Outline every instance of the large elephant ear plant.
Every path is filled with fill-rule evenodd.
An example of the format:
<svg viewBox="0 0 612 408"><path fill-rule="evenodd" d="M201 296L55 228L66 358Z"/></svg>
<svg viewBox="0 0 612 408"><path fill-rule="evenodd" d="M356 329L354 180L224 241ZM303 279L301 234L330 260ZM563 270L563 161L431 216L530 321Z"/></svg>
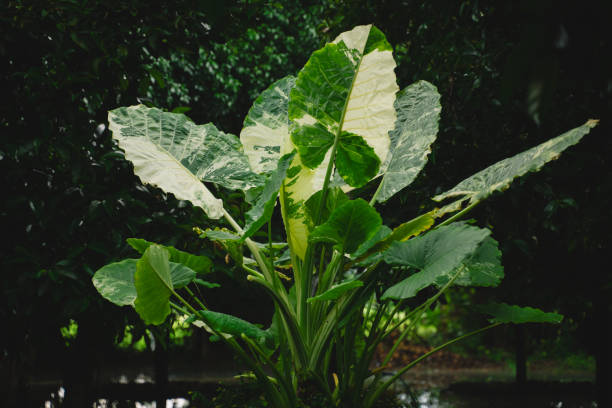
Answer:
<svg viewBox="0 0 612 408"><path fill-rule="evenodd" d="M374 207L409 185L424 166L438 130L441 98L434 85L421 80L399 91L396 81L392 48L381 31L371 25L354 27L312 54L302 71L274 83L256 99L246 118L240 138L217 129L213 124L197 125L183 115L141 105L118 108L109 113L110 131L143 183L154 185L204 210L208 217L234 229L218 228L202 231L202 237L223 245L242 268L253 285L261 285L274 301L275 311L270 329L265 330L241 319L211 310L194 293L195 286L211 287L202 277L210 270L210 259L134 238L129 242L142 256L102 267L92 280L101 295L119 305L132 305L147 324L161 324L173 311L228 343L253 371L271 405L279 408L305 406L304 383L315 384L329 406L372 407L392 382L429 353L384 379L381 374L396 348L440 295L454 286L497 286L504 276L499 249L489 230L459 221L468 210L494 192L507 188L514 178L538 169L587 134L598 122L594 119L538 146L486 168L432 199L444 204L399 225L386 226ZM491 316L491 324L466 336L505 323L545 322L558 324L562 316L527 307L493 304L476 307ZM244 192L251 206L242 224L233 219L205 182ZM255 242L251 237L270 223L278 199L287 243ZM378 370L370 368L376 346L396 329L402 333ZM365 199L351 195L351 190L370 183L378 186L373 196ZM417 307L408 308L408 301L428 287L433 295ZM458 340L454 338L434 351Z"/></svg>

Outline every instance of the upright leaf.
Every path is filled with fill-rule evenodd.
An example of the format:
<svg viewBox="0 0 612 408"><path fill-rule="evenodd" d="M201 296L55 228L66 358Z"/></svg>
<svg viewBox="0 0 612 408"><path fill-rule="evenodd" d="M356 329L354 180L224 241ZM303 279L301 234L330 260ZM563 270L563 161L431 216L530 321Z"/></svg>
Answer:
<svg viewBox="0 0 612 408"><path fill-rule="evenodd" d="M334 138L338 134L338 171L347 182L354 185L361 185L376 175L380 163L386 159L390 141L388 133L394 126L395 112L393 105L398 88L395 81L394 62L390 46L380 31L372 26L360 26L348 32L341 34L334 42L315 52L297 78L295 87L291 91L289 106L289 118L292 122L292 138L288 138L281 151L290 152L297 147L299 155L295 158L281 192L281 202L288 241L292 249L300 258L304 258L310 227L304 204L313 194L322 188Z"/></svg>
<svg viewBox="0 0 612 408"><path fill-rule="evenodd" d="M441 227L426 234L404 242L394 242L384 254L383 260L387 263L393 265L409 266L419 271L386 290L382 299L401 299L413 297L422 289L435 283L444 275L449 275L459 267L465 259L472 255L478 247L490 234L489 230L470 226L464 223L454 223L447 226Z"/></svg>
<svg viewBox="0 0 612 408"><path fill-rule="evenodd" d="M356 199L344 203L334 210L327 221L314 229L310 235L310 241L315 242L329 242L335 244L335 248L342 253L352 253L356 251L358 247L369 239L378 231L382 224L382 220L379 214L365 201L361 199Z"/></svg>
<svg viewBox="0 0 612 408"><path fill-rule="evenodd" d="M524 152L496 163L464 180L450 190L432 198L437 202L452 197L459 197L459 202L468 199L470 204L481 201L497 190L504 190L511 184L514 179L531 171L537 171L546 163L557 158L567 148L579 142L583 136L589 133L591 128L597 126L598 120L589 120L583 125L547 141ZM447 212L458 209L458 205L450 204L447 208Z"/></svg>
<svg viewBox="0 0 612 408"><path fill-rule="evenodd" d="M530 307L522 307L514 305L510 305L503 303L493 303L478 307L478 310L492 316L491 322L504 323L513 323L517 324L534 322L532 323L550 323L557 324L561 322L563 318L561 314L544 312L538 309Z"/></svg>
<svg viewBox="0 0 612 408"><path fill-rule="evenodd" d="M357 27L340 35L334 42L315 52L298 75L295 85L291 91L289 105L289 118L293 123L291 134L292 141L298 149L301 161L307 167L313 169L327 161L328 151L338 139L338 158L336 165L339 173L348 184L355 187L362 186L377 173L381 162L386 159L390 142L388 132L393 129L396 116L393 105L398 88L395 79L392 49L382 33L375 27L369 25Z"/></svg>
<svg viewBox="0 0 612 408"><path fill-rule="evenodd" d="M134 283L137 294L134 304L135 309L146 324L151 324L158 325L164 322L167 317L170 313L170 308L169 299L173 289L170 274L169 256L168 251L161 247L156 245L152 245L145 252L142 257L138 260L134 277Z"/></svg>
<svg viewBox="0 0 612 408"><path fill-rule="evenodd" d="M239 140L235 136L218 131L213 124L196 125L183 114L164 112L158 109L139 105L119 108L109 112L109 127L127 157L134 164L134 172L145 183L157 186L163 190L204 209L210 218L220 218L223 214L222 202L213 196L200 180L216 183L230 189L247 189L263 183L261 177L252 172Z"/></svg>
<svg viewBox="0 0 612 408"><path fill-rule="evenodd" d="M440 101L440 96L435 86L425 81L418 81L398 93L395 103L397 118L394 129L390 132L391 144L390 153L380 172L384 174L376 200L379 202L383 202L405 187L411 184L426 163L430 151L430 146L436 138L441 108Z"/></svg>
<svg viewBox="0 0 612 408"><path fill-rule="evenodd" d="M194 255L177 249L171 246L161 246L169 252L169 259L171 263L173 262L182 264L199 274L205 274L210 272L212 268L212 261L208 257L200 255ZM138 238L128 238L127 241L129 245L141 254L143 254L149 246L158 244Z"/></svg>

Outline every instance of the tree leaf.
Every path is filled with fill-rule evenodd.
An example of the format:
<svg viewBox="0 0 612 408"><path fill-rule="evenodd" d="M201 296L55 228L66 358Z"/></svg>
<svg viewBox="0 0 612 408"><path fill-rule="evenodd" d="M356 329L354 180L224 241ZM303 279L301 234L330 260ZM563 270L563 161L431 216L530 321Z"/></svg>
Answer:
<svg viewBox="0 0 612 408"><path fill-rule="evenodd" d="M494 323L513 323L517 324L524 323L549 323L558 324L563 320L563 316L556 313L548 313L536 308L528 307L522 307L514 305L510 305L503 303L492 303L487 305L483 305L476 308L481 312L493 316L493 318L489 320Z"/></svg>
<svg viewBox="0 0 612 408"><path fill-rule="evenodd" d="M286 176L289 167L296 153L292 152L281 157L279 161L276 169L267 179L262 192L249 211L245 215L245 221L246 223L242 237L243 240L251 236L257 231L271 218L279 191Z"/></svg>
<svg viewBox="0 0 612 408"><path fill-rule="evenodd" d="M170 308L169 299L173 289L170 275L169 254L167 250L160 246L156 245L151 245L137 262L134 278L134 283L137 294L134 304L135 309L146 324L150 324L157 325L162 324L170 313Z"/></svg>
<svg viewBox="0 0 612 408"><path fill-rule="evenodd" d="M277 167L277 163L281 156L281 147L289 136L287 109L290 91L295 83L295 77L288 76L275 82L256 99L246 117L240 136L246 154L253 170L259 174L273 172Z"/></svg>
<svg viewBox="0 0 612 408"><path fill-rule="evenodd" d="M270 333L249 322L234 316L208 310L201 310L200 312L207 321L206 323L213 329L222 333L234 336L239 337L243 334L261 344L269 343L272 339Z"/></svg>
<svg viewBox="0 0 612 408"><path fill-rule="evenodd" d="M450 274L458 268L466 258L472 255L484 239L489 236L490 230L470 226L461 222L441 227L423 235L404 242L394 242L384 254L383 258L386 263L393 265L409 266L419 271L386 290L382 299L403 299L413 297L422 289L435 283L441 276Z"/></svg>
<svg viewBox="0 0 612 408"><path fill-rule="evenodd" d="M310 235L309 239L313 242L329 242L335 244L335 248L342 253L354 253L360 245L372 237L378 230L382 224L382 219L375 209L362 199L347 201L334 210L327 221L314 229Z"/></svg>
<svg viewBox="0 0 612 408"><path fill-rule="evenodd" d="M208 257L200 255L194 255L177 249L171 246L160 245L168 251L170 256L169 261L182 264L199 274L206 274L211 272L212 266L212 261ZM129 245L141 254L143 254L150 245L159 245L139 238L128 238L127 241Z"/></svg>
<svg viewBox="0 0 612 408"><path fill-rule="evenodd" d="M386 161L381 167L380 174L384 173L379 192L376 198L377 202L383 202L387 200L400 190L411 184L427 162L427 157L431 151L430 146L436 138L441 108L440 101L440 96L435 86L425 81L418 81L399 92L394 105L397 113L397 118L394 129L390 132L391 144L391 149Z"/></svg>
<svg viewBox="0 0 612 408"><path fill-rule="evenodd" d="M222 202L209 191L200 180L216 183L230 189L246 189L260 185L263 181L260 176L252 172L239 140L235 136L221 132L211 124L196 126L189 118L182 114L164 112L158 109L138 105L119 108L109 112L109 127L125 154L126 158L133 163L135 173L143 183L155 185L163 190L204 209L210 218L220 218L223 213Z"/></svg>
<svg viewBox="0 0 612 408"><path fill-rule="evenodd" d="M137 295L134 285L134 274L136 267L137 259L127 259L119 262L108 264L96 271L92 279L92 281L98 292L105 298L115 304L121 306L128 305L132 305Z"/></svg>
<svg viewBox="0 0 612 408"><path fill-rule="evenodd" d="M459 202L468 199L470 204L476 203L484 199L497 190L504 190L511 184L514 179L527 173L537 171L546 163L557 158L567 148L579 142L583 136L589 133L591 128L597 126L598 120L589 120L583 125L547 141L524 152L496 163L464 180L448 191L432 198L437 202L452 197L459 197ZM449 212L460 208L453 202L443 212Z"/></svg>
<svg viewBox="0 0 612 408"><path fill-rule="evenodd" d="M341 296L346 292L352 289L363 286L364 282L357 280L352 280L350 281L346 281L335 285L323 293L313 297L307 299L307 303L311 303L315 301L325 301L338 299Z"/></svg>
<svg viewBox="0 0 612 408"><path fill-rule="evenodd" d="M136 288L134 284L134 276L136 271L138 259L128 259L118 262L109 264L99 269L94 275L92 279L94 285L100 294L109 301L120 306L133 305L137 295ZM173 288L180 288L195 280L196 272L182 264L170 262L170 274Z"/></svg>
<svg viewBox="0 0 612 408"><path fill-rule="evenodd" d="M398 88L395 79L392 49L382 33L375 27L369 25L357 27L340 35L333 42L314 52L305 66L299 73L290 95L289 108L289 118L292 123L291 134L292 142L297 148L302 165L314 169L321 165L327 167L327 154L337 135L339 139L338 153L341 160L336 161L338 172L350 186L360 186L376 175L381 162L387 157L390 141L388 133L393 128L396 117L393 105Z"/></svg>

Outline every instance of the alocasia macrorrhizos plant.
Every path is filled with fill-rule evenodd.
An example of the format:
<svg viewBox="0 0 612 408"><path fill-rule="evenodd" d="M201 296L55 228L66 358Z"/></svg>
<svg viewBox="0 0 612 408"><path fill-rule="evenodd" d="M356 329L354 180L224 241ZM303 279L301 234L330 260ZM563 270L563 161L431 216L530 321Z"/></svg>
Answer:
<svg viewBox="0 0 612 408"><path fill-rule="evenodd" d="M201 236L222 244L247 274L249 280L264 287L275 303L275 314L267 330L233 316L209 310L190 287L195 285L212 286L200 277L211 269L208 259L142 240L129 240L142 257L107 265L97 272L92 281L102 296L119 305L132 305L147 324L161 324L172 311L189 316L191 322L224 340L243 358L262 385L273 407L300 407L304 383L316 384L331 406L371 407L389 385L422 358L418 359L384 381L380 374L398 345L414 327L423 313L451 286L496 286L504 276L499 249L489 230L457 221L472 207L495 191L505 189L516 177L538 169L585 136L598 121L593 120L529 150L488 167L433 200L454 200L393 228L386 226L374 207L410 184L425 164L438 129L441 98L434 86L422 80L399 91L395 77L392 49L382 32L372 25L355 27L314 53L296 77L286 77L273 84L260 95L247 115L240 138L220 131L212 124L196 125L185 116L139 105L115 109L109 113L110 129L142 182L152 184L203 209L211 219L223 218L235 231L224 229L205 230ZM503 323L559 322L562 316L526 307L495 304L479 307L492 316L491 324L462 338ZM228 189L242 190L251 206L241 227L203 182L215 183ZM286 233L286 244L253 241L251 236L269 222L278 199ZM401 327L401 335L379 369L370 368L376 346L393 331ZM405 302L427 287L437 288L437 293L415 309L408 309ZM351 189L378 182L376 193L368 200L348 196ZM460 339L454 339L433 350L438 350ZM250 257L243 254L243 245L250 251Z"/></svg>

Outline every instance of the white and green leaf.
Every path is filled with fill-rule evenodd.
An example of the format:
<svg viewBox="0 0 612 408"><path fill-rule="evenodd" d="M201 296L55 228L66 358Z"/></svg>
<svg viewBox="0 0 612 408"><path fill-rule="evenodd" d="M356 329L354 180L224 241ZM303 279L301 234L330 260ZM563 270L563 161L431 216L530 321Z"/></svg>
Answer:
<svg viewBox="0 0 612 408"><path fill-rule="evenodd" d="M376 175L381 163L387 158L390 142L388 132L393 129L396 117L394 106L395 95L398 90L394 72L395 65L391 47L381 32L375 26L360 26L342 34L335 40L313 54L299 74L290 95L289 114L292 141L297 148L302 163L308 168L315 169L329 159L328 154L336 139L338 156L336 163L337 171L350 186L360 187Z"/></svg>
<svg viewBox="0 0 612 408"><path fill-rule="evenodd" d="M289 94L295 83L295 78L290 75L274 83L255 100L245 119L240 138L252 169L259 174L273 172L277 167L277 163L281 156L281 148L289 137L288 110Z"/></svg>
<svg viewBox="0 0 612 408"><path fill-rule="evenodd" d="M425 81L418 81L399 92L395 104L397 115L394 129L390 132L391 144L391 149L386 161L381 167L379 174L384 174L376 198L377 202L384 202L402 189L411 184L424 166L431 151L430 147L436 138L441 109L440 96L435 86Z"/></svg>
<svg viewBox="0 0 612 408"><path fill-rule="evenodd" d="M388 153L390 141L388 133L393 128L396 117L393 105L397 88L394 71L395 65L390 46L380 31L370 25L358 27L341 35L322 49L315 52L299 74L289 99L289 118L291 122L291 136L280 150L286 153L297 148L299 155L295 158L281 192L281 204L289 243L296 256L304 257L311 228L304 204L312 195L323 187L325 175L329 163L334 137L338 136L336 164L338 172L346 182L354 186L363 184L376 175L381 162L385 160Z"/></svg>
<svg viewBox="0 0 612 408"><path fill-rule="evenodd" d="M263 181L261 177L251 171L247 157L243 152L241 143L235 136L219 131L213 124L196 125L186 116L182 114L164 112L159 109L139 105L119 108L109 112L109 127L125 154L126 158L133 163L135 173L143 183L150 184L204 209L210 218L220 218L223 214L223 204L205 186L201 181L213 182L230 189L246 189L260 185Z"/></svg>
<svg viewBox="0 0 612 408"><path fill-rule="evenodd" d="M471 205L484 199L494 192L508 188L514 179L530 172L538 171L547 162L557 159L562 152L569 147L576 144L597 125L598 120L589 120L585 124L547 141L524 152L498 162L464 180L448 191L432 198L437 202L452 197L458 197L457 201L448 205L443 209L439 211L440 215L445 212L455 211L460 208L459 203L468 199Z"/></svg>

